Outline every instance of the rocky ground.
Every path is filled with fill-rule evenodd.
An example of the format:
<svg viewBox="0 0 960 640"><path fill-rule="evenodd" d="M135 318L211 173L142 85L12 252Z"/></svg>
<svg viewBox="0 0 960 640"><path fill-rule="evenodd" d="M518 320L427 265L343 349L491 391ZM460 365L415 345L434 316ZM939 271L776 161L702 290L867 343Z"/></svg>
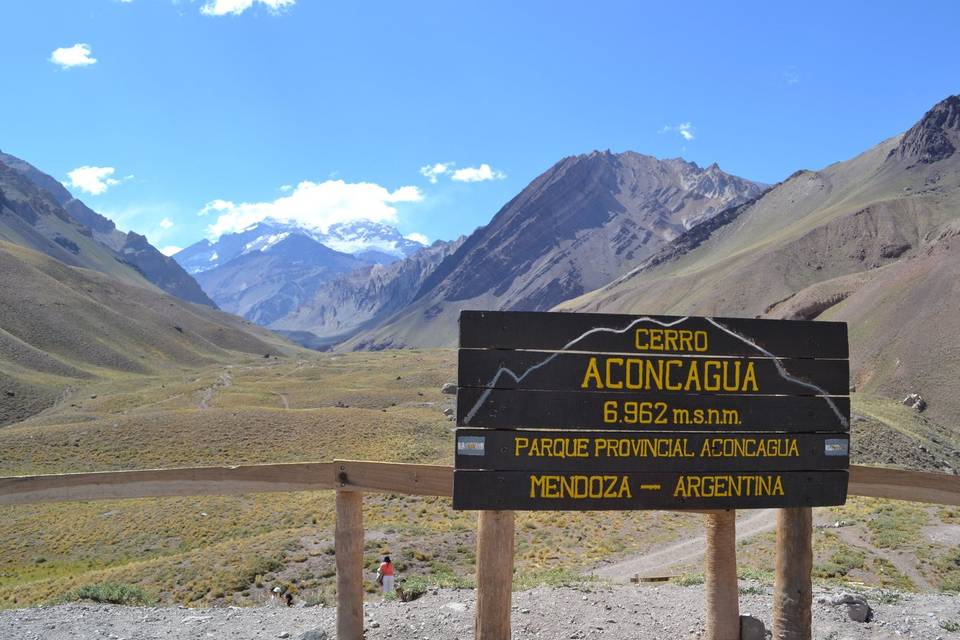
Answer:
<svg viewBox="0 0 960 640"><path fill-rule="evenodd" d="M54 607L0 611L0 637L4 640L126 640L263 639L320 640L335 637L335 610L329 607L277 607L202 609L109 606L96 604L69 604ZM514 594L513 638L574 639L611 639L644 638L672 640L699 638L704 634L704 591L702 586L683 587L673 584L630 586L598 586L593 584L578 588L542 587ZM837 592L818 588L814 597L814 638L821 640L910 639L927 640L960 638L960 597L949 594L903 594L868 592L866 598L873 610L873 621L860 624L849 619L847 606L830 604ZM369 602L366 607L368 640L383 639L435 640L472 637L474 608L473 590L434 590L415 602ZM741 613L754 615L770 626L770 588L754 584L741 584Z"/></svg>

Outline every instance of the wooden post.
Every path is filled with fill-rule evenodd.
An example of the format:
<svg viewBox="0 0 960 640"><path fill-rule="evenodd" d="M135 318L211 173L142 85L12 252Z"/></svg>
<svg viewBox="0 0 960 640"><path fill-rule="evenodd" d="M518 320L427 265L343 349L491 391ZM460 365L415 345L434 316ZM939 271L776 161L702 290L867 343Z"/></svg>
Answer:
<svg viewBox="0 0 960 640"><path fill-rule="evenodd" d="M480 511L478 517L476 568L477 596L475 631L475 640L511 640L511 605L514 550L514 511Z"/></svg>
<svg viewBox="0 0 960 640"><path fill-rule="evenodd" d="M336 504L335 553L337 576L337 638L341 640L363 640L364 634L363 605L364 592L363 587L363 556L364 536L362 516L362 493L354 491L336 491Z"/></svg>
<svg viewBox="0 0 960 640"><path fill-rule="evenodd" d="M706 636L709 640L739 640L740 630L736 552L736 518L734 509L708 514L706 525L706 591L707 603Z"/></svg>
<svg viewBox="0 0 960 640"><path fill-rule="evenodd" d="M774 587L773 618L773 639L778 640L810 640L812 635L811 613L812 597L812 508L788 508L779 510L776 544L776 573Z"/></svg>

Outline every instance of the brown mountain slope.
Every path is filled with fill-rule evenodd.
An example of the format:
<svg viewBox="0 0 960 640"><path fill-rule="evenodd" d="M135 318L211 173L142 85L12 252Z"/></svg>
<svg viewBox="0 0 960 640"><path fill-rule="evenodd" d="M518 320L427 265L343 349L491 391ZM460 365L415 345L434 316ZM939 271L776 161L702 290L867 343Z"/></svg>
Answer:
<svg viewBox="0 0 960 640"><path fill-rule="evenodd" d="M190 302L215 306L192 277L173 259L164 255L149 243L144 236L131 232L125 233L118 230L112 221L87 207L81 200L77 199L58 181L22 159L0 151L0 191L14 192L9 198L19 202L21 207L54 212L54 218L61 220L55 226L33 224L31 229L27 229L22 214L17 222L18 229L4 229L5 221L0 214L0 237L44 252L68 264L96 269L115 276L122 275L114 262L131 268L142 278L166 292ZM73 231L101 245L97 247L73 237ZM107 253L109 257L99 259L97 255ZM32 185L36 189L25 188L26 183ZM26 180L15 180L15 175Z"/></svg>
<svg viewBox="0 0 960 640"><path fill-rule="evenodd" d="M694 225L730 206L758 196L763 187L724 172L714 165L704 169L680 159L661 160L631 152L616 154L607 151L566 158L541 175L498 212L488 225L477 230L427 278L412 305L378 326L345 343L344 348L374 348L455 344L458 311L465 308L492 308L514 310L545 310L566 299L606 284Z"/></svg>
<svg viewBox="0 0 960 640"><path fill-rule="evenodd" d="M0 425L25 417L49 405L77 379L132 374L148 375L166 369L232 361L246 354L258 357L268 354L292 354L298 350L270 332L250 325L239 318L112 278L95 271L71 267L38 252L0 240L0 421Z"/></svg>
<svg viewBox="0 0 960 640"><path fill-rule="evenodd" d="M944 417L960 415L960 388L954 381L960 374L960 362L953 353L960 327L955 311L960 300L956 286L956 231L960 226L960 121L960 99L952 97L937 105L905 134L886 141L855 158L815 172L799 172L754 202L727 212L679 239L630 273L607 286L557 307L562 310L788 317L840 319L850 322L853 377L859 388L893 397L922 388L931 401L931 413Z"/></svg>

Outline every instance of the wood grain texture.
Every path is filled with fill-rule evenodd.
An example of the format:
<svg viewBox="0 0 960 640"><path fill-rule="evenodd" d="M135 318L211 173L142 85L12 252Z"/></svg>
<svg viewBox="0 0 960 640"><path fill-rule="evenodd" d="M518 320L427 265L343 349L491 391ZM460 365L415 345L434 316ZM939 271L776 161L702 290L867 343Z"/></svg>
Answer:
<svg viewBox="0 0 960 640"><path fill-rule="evenodd" d="M339 479L339 487L355 490L414 495L439 496L452 496L453 468L448 466L341 460L335 460L333 464L335 477Z"/></svg>
<svg viewBox="0 0 960 640"><path fill-rule="evenodd" d="M943 474L852 465L850 469L849 494L853 495L949 505L960 505L960 476Z"/></svg>
<svg viewBox="0 0 960 640"><path fill-rule="evenodd" d="M478 514L476 567L477 597L475 625L475 640L511 640L511 613L512 581L514 565L515 527L515 517L513 511L485 511Z"/></svg>
<svg viewBox="0 0 960 640"><path fill-rule="evenodd" d="M363 559L364 537L362 510L362 494L354 491L338 491L336 497L335 553L337 586L337 638L344 640L363 640L364 634L363 601L364 597L363 580Z"/></svg>
<svg viewBox="0 0 960 640"><path fill-rule="evenodd" d="M740 640L739 597L736 557L736 520L735 511L731 510L706 515L706 566L705 577L707 613L706 618L706 636L708 640Z"/></svg>
<svg viewBox="0 0 960 640"><path fill-rule="evenodd" d="M332 462L254 465L231 467L206 467L63 474L0 478L0 505L24 504L45 502L98 500L149 497L203 495L221 495L335 489Z"/></svg>
<svg viewBox="0 0 960 640"><path fill-rule="evenodd" d="M780 509L778 515L776 545L776 567L772 618L773 626L772 632L774 640L811 640L812 630L812 573L813 565L812 542L812 510L808 508Z"/></svg>

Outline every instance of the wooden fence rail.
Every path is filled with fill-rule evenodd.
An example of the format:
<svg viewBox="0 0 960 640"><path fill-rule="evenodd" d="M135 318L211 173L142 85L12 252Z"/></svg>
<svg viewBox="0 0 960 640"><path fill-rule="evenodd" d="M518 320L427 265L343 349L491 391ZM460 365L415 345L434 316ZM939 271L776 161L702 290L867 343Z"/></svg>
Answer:
<svg viewBox="0 0 960 640"><path fill-rule="evenodd" d="M246 465L240 466L183 468L6 477L0 479L0 505L172 496L213 495L341 489L356 491L450 497L452 493L453 468L448 466L339 460L328 462ZM854 495L948 505L960 505L960 476L852 465L850 469L849 495Z"/></svg>
<svg viewBox="0 0 960 640"><path fill-rule="evenodd" d="M453 468L448 466L337 460L319 463L301 463L81 473L0 478L0 506L52 502L195 495L214 495L321 490L337 490L335 542L337 573L337 636L343 640L361 640L364 636L363 599L363 493L370 492L450 497L453 489ZM782 509L778 517L777 570L774 591L773 637L777 640L810 640L811 549L812 521L810 508ZM477 599L475 637L480 640L509 640L514 536L514 513L507 511L481 511L478 520L477 549ZM707 542L708 640L735 640L739 638L734 511L708 513ZM960 506L960 476L859 466L850 466L849 494Z"/></svg>

